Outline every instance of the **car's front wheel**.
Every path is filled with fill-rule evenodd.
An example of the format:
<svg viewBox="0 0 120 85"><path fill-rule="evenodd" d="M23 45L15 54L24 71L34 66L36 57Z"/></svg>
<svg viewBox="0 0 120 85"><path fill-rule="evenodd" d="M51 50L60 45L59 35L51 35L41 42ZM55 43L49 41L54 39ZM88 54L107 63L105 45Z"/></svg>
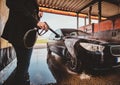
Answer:
<svg viewBox="0 0 120 85"><path fill-rule="evenodd" d="M82 66L81 68L82 64L82 63L76 59L78 58L76 56L75 58L71 56L71 54L67 51L65 52L65 56L66 60L65 58L65 64L69 70L79 73L82 71Z"/></svg>

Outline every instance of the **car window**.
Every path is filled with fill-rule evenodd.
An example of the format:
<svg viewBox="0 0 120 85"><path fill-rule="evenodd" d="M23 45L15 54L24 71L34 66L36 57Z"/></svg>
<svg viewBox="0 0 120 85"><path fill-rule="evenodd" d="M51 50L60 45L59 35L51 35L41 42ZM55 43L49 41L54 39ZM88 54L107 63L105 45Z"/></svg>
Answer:
<svg viewBox="0 0 120 85"><path fill-rule="evenodd" d="M70 36L78 34L76 33L78 32L74 29L62 29L62 32L63 36Z"/></svg>
<svg viewBox="0 0 120 85"><path fill-rule="evenodd" d="M78 35L81 36L90 36L92 34L88 33L82 31L78 31Z"/></svg>

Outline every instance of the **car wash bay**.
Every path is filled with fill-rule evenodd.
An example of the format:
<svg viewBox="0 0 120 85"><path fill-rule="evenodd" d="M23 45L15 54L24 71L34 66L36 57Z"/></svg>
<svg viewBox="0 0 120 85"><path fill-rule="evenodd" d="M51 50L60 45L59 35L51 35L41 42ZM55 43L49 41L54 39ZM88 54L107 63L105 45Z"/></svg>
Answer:
<svg viewBox="0 0 120 85"><path fill-rule="evenodd" d="M33 52L31 60L30 69L29 67L30 79L31 85L120 85L120 81L119 78L120 74L119 72L120 70L113 70L109 71L104 74L100 73L83 73L85 72L78 74L77 74L68 70L61 62L61 57L55 56L51 56L47 55L47 49L42 47L43 48L39 48L42 46L38 45L40 46L36 48L38 49L34 49ZM14 72L7 80L8 81L5 81L4 85L12 85L10 84L13 80Z"/></svg>
<svg viewBox="0 0 120 85"><path fill-rule="evenodd" d="M30 79L31 85L120 85L120 80L119 78L120 74L120 70L111 70L105 73L105 74L100 72L100 73L93 72L93 73L84 73L77 74L68 70L61 62L61 57L55 56L51 56L47 57L47 49L45 48L41 48L37 47L37 49L34 49L31 60L30 69L29 67ZM3 59L4 60L5 58L5 63L2 63L0 62L1 68L2 69L0 72L0 85L4 84L5 85L11 85L11 83L13 80L14 75L14 71L16 64L15 55L13 49L10 44L6 41L0 38L0 61ZM9 11L5 4L5 0L0 0L0 35L1 35L6 21L8 16L8 11ZM8 65L13 59L13 61L8 67ZM4 69L4 67L7 67L7 69ZM116 9L118 9L117 7Z"/></svg>

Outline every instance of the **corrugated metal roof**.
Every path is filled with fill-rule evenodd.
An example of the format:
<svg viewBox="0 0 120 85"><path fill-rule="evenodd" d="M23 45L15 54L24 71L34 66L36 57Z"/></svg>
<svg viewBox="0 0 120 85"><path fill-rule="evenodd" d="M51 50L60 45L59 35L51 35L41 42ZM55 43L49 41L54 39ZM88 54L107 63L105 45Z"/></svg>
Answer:
<svg viewBox="0 0 120 85"><path fill-rule="evenodd" d="M89 7L92 6L92 9L91 14L97 16L98 14L98 0L39 0L39 3L40 7L51 8L51 9L60 10L64 11L77 13L88 14L89 10ZM101 6L102 10L101 13L103 17L108 17L120 14L120 0L102 0L102 4Z"/></svg>

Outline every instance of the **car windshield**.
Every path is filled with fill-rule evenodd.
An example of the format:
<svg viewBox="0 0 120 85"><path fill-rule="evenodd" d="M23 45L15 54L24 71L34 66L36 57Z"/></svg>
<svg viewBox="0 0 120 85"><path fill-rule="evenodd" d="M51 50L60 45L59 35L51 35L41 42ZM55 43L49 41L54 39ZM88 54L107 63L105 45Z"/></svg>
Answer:
<svg viewBox="0 0 120 85"><path fill-rule="evenodd" d="M66 37L72 36L75 37L80 36L81 37L90 36L90 34L82 31L81 30L73 29L58 29L54 31L61 36ZM57 36L53 33L52 32L49 38L50 39L55 39L56 37Z"/></svg>
<svg viewBox="0 0 120 85"><path fill-rule="evenodd" d="M72 29L62 29L61 32L62 30L62 35L65 36L87 36L91 34L84 32L80 30Z"/></svg>

